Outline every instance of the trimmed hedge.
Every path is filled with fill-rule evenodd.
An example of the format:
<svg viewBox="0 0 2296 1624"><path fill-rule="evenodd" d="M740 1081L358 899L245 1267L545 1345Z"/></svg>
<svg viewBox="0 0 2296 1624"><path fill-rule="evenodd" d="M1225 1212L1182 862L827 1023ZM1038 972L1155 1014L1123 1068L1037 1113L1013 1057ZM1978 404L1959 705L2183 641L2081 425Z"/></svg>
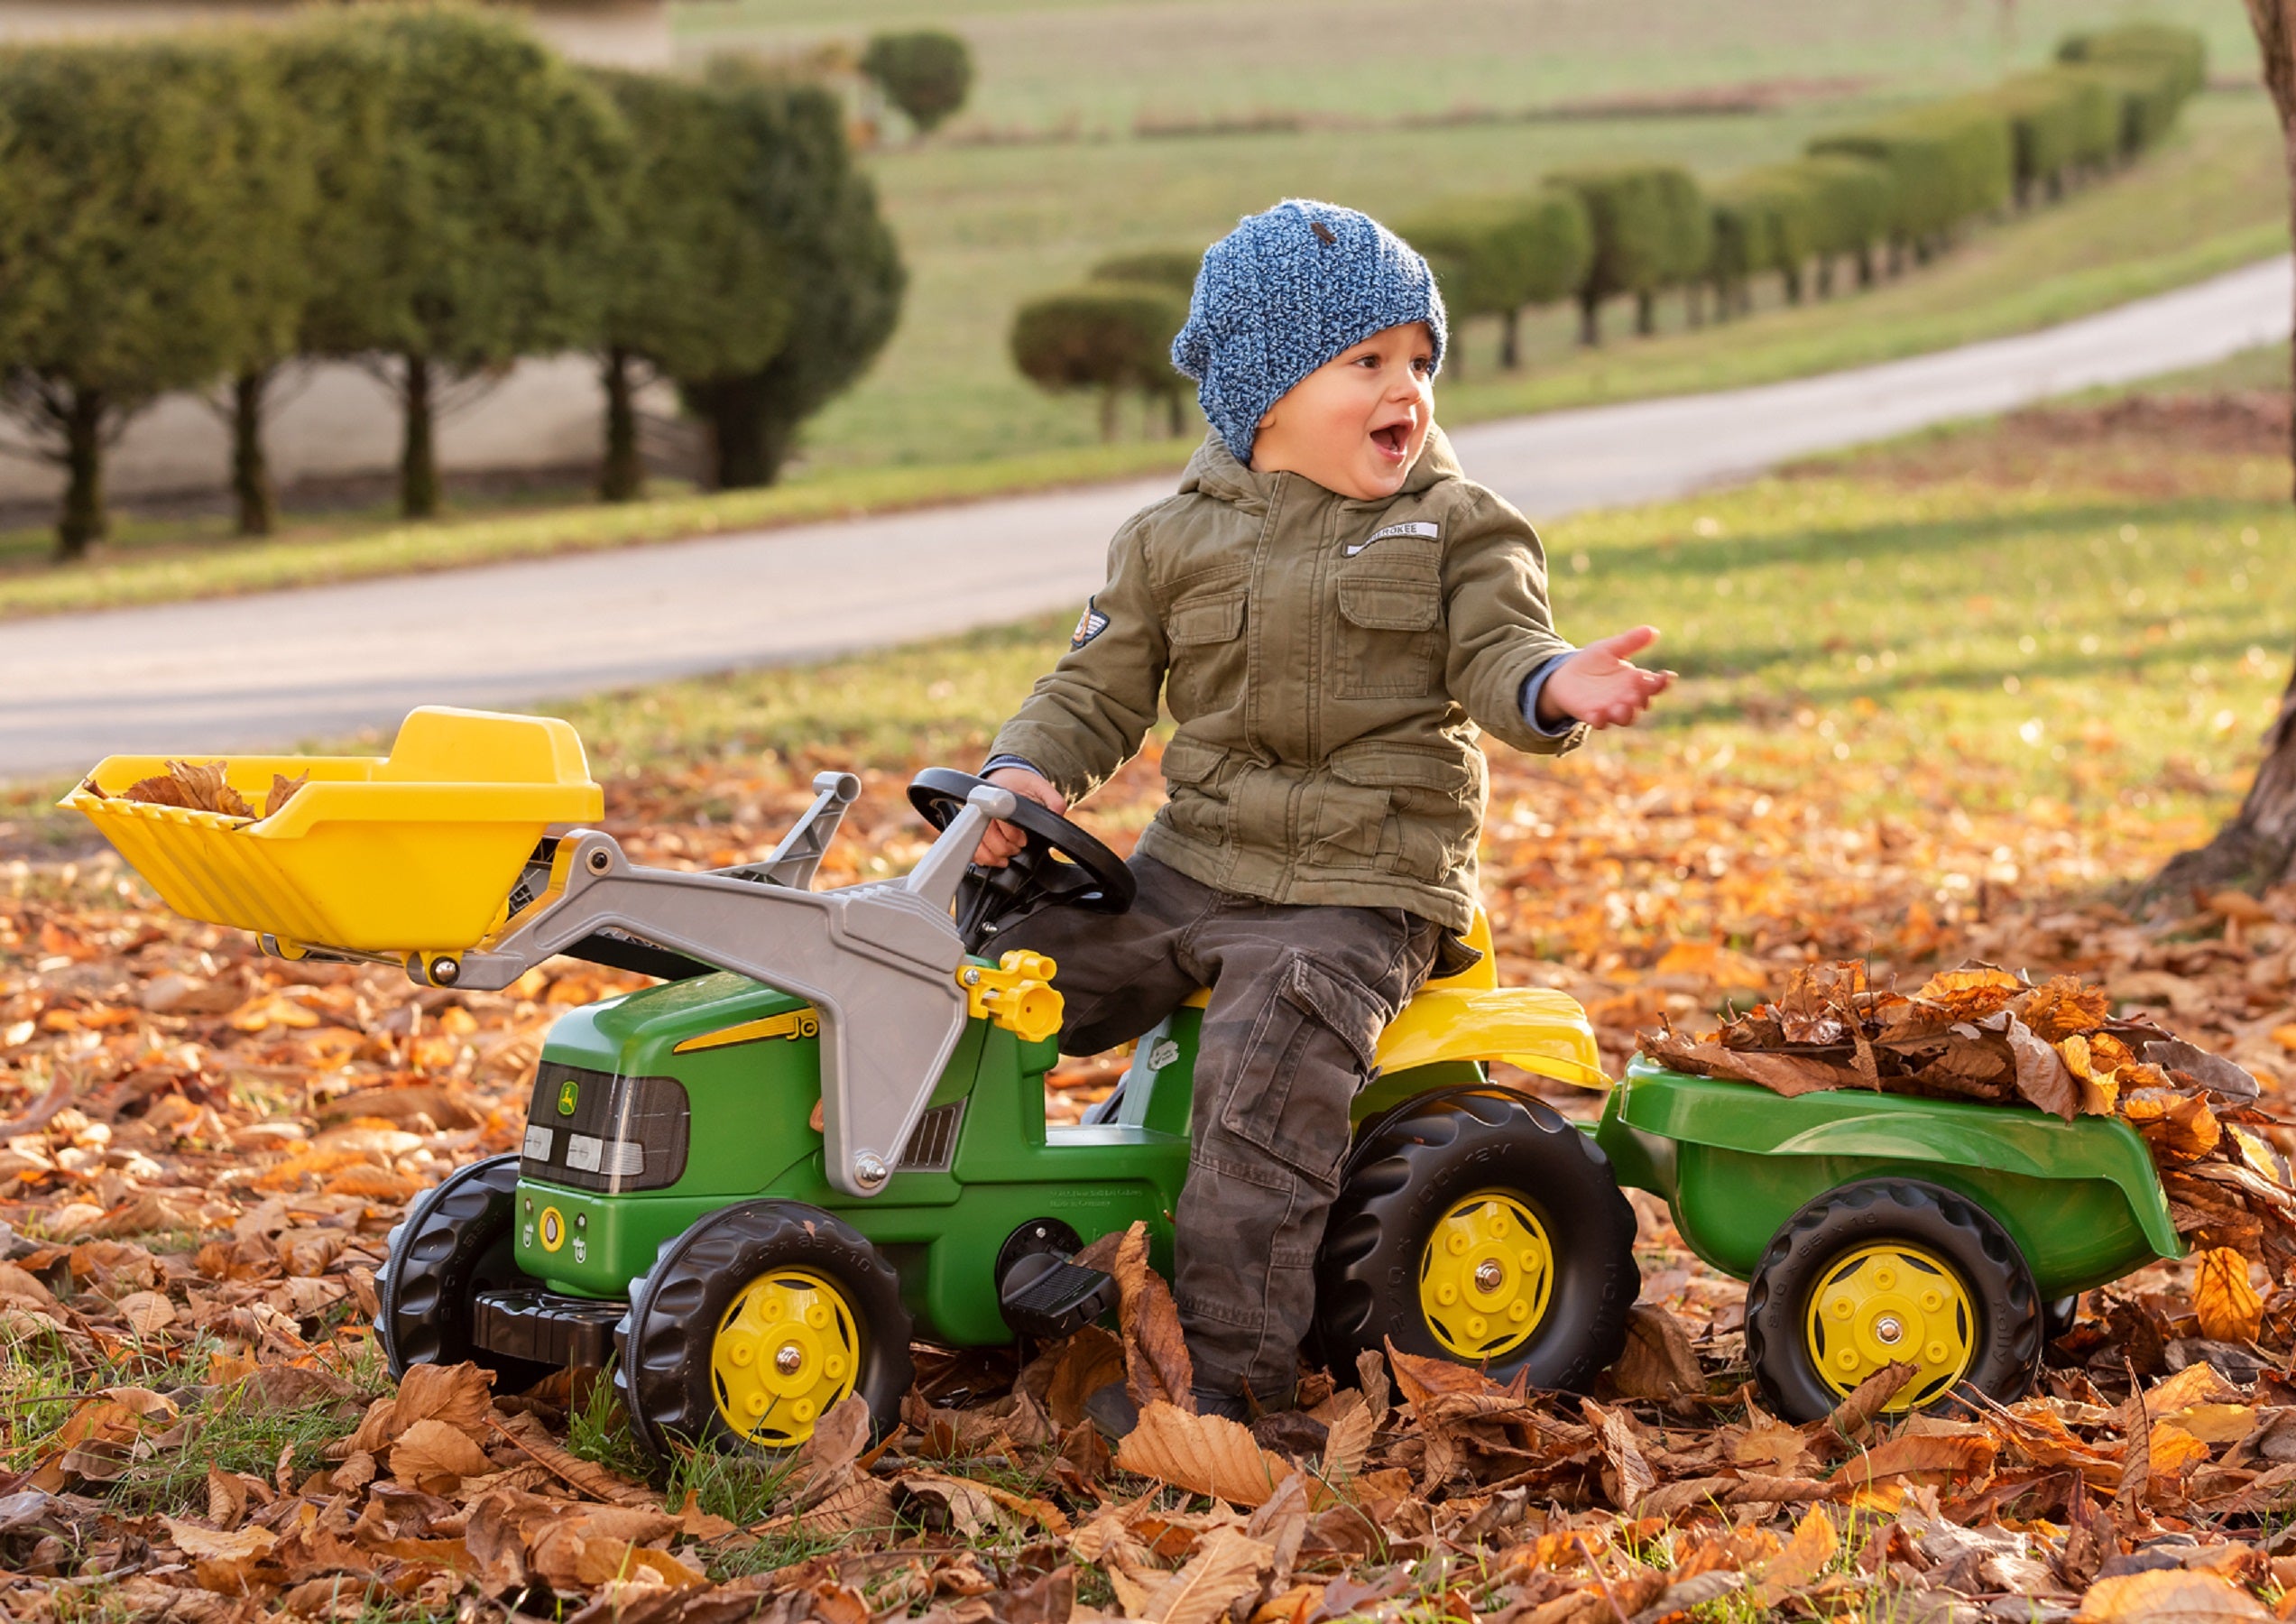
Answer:
<svg viewBox="0 0 2296 1624"><path fill-rule="evenodd" d="M1170 364L1170 344L1186 318L1187 304L1168 287L1153 283L1098 281L1027 301L1016 314L1008 343L1017 368L1032 382L1051 392L1094 390L1100 393L1102 438L1114 438L1117 399L1128 392L1172 403L1176 422L1178 399L1185 381Z"/></svg>
<svg viewBox="0 0 2296 1624"><path fill-rule="evenodd" d="M1532 194L1457 200L1397 227L1400 235L1427 256L1435 270L1447 310L1455 323L1488 314L1502 321L1501 365L1511 370L1519 364L1519 319L1525 308L1558 301L1575 293L1587 276L1594 256L1593 230L1587 208L1576 192L1548 186Z"/></svg>
<svg viewBox="0 0 2296 1624"><path fill-rule="evenodd" d="M2073 70L2087 74L2120 100L2118 151L2123 159L2133 158L2159 141L2172 126L2185 101L2201 88L2206 77L2206 43L2196 32L2161 24L2134 24L2067 37L2059 47L2059 60Z"/></svg>
<svg viewBox="0 0 2296 1624"><path fill-rule="evenodd" d="M1625 292L1637 296L1638 331L1653 328L1652 300L1658 291L1689 282L1703 274L1710 254L1712 226L1708 209L1695 180L1679 166L1652 164L1563 171L1548 177L1552 183L1576 194L1587 210L1592 238L1592 254L1587 276L1579 288L1582 343L1600 343L1599 310L1602 300Z"/></svg>
<svg viewBox="0 0 2296 1624"><path fill-rule="evenodd" d="M1969 97L1916 109L1813 140L1807 150L1813 155L1839 153L1868 159L1886 168L1895 186L1890 235L1894 245L1910 245L1923 258L1969 220L2004 207L2014 187L2014 144L2007 116L1980 97Z"/></svg>
<svg viewBox="0 0 2296 1624"><path fill-rule="evenodd" d="M1798 173L1812 197L1811 252L1818 258L1820 291L1830 292L1832 261L1847 255L1856 263L1859 285L1870 284L1874 277L1873 250L1886 243L1896 209L1896 183L1888 167L1866 158L1846 153L1812 155L1782 167Z"/></svg>
<svg viewBox="0 0 2296 1624"><path fill-rule="evenodd" d="M1718 314L1724 317L1747 303L1747 283L1757 275L1775 272L1781 276L1790 302L1800 300L1803 267L1816 250L1818 202L1812 178L1797 164L1780 164L1747 171L1721 182L1710 196L1712 222L1712 248L1708 272L1718 294Z"/></svg>
<svg viewBox="0 0 2296 1624"><path fill-rule="evenodd" d="M2014 192L2020 205L2030 201L2037 187L2056 195L2069 172L2109 160L2116 143L2118 117L2113 96L2094 76L2059 70L2042 70L2013 78L1982 97L2006 117L2012 135Z"/></svg>
<svg viewBox="0 0 2296 1624"><path fill-rule="evenodd" d="M1088 270L1087 281L1142 283L1166 288L1178 293L1184 301L1191 298L1202 263L1202 252L1171 251L1146 251L1105 258Z"/></svg>
<svg viewBox="0 0 2296 1624"><path fill-rule="evenodd" d="M909 119L920 134L928 134L962 107L973 86L973 68L970 49L961 37L937 29L880 33L870 40L859 61L860 70L880 87L886 97Z"/></svg>

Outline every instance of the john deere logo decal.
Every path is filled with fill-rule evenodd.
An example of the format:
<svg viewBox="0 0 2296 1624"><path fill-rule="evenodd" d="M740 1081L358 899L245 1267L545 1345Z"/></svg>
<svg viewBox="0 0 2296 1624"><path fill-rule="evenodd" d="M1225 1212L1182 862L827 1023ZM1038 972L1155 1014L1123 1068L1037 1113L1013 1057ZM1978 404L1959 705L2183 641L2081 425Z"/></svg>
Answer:
<svg viewBox="0 0 2296 1624"><path fill-rule="evenodd" d="M578 1098L578 1086L576 1081L570 1078L562 1081L558 1097L557 1108L559 1114L569 1117L576 1113Z"/></svg>
<svg viewBox="0 0 2296 1624"><path fill-rule="evenodd" d="M539 1228L541 1243L546 1251L556 1252L563 1246L566 1238L565 1223L558 1210L553 1206L545 1208L540 1216Z"/></svg>

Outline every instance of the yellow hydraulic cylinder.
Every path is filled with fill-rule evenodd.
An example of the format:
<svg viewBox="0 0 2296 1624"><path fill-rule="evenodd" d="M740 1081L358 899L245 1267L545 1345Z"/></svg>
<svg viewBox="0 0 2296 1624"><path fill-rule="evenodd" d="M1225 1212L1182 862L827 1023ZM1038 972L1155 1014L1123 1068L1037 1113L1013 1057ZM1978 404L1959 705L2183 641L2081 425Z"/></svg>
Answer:
<svg viewBox="0 0 2296 1624"><path fill-rule="evenodd" d="M1033 1043L1056 1034L1063 1019L1063 997L1051 984L1056 966L1047 955L1019 950L1006 951L996 967L966 963L956 971L956 980L966 994L971 1014L1010 1029L1025 1041Z"/></svg>

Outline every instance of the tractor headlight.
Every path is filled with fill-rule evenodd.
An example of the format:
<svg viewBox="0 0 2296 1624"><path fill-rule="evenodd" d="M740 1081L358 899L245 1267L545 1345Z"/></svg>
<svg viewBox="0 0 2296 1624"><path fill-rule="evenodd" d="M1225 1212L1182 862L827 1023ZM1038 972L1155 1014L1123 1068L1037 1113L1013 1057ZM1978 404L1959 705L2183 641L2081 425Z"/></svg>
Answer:
<svg viewBox="0 0 2296 1624"><path fill-rule="evenodd" d="M610 1193L664 1188L676 1184L685 1171L689 1133L689 1106L684 1085L671 1076L625 1077L547 1061L539 1066L521 1154L521 1176L584 1190Z"/></svg>

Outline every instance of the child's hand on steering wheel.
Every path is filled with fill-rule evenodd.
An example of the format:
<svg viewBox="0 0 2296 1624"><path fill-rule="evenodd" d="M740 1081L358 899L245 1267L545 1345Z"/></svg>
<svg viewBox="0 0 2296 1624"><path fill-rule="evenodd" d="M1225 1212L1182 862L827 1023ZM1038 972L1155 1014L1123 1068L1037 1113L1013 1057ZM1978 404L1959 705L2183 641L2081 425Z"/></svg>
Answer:
<svg viewBox="0 0 2296 1624"><path fill-rule="evenodd" d="M984 780L1042 805L1057 816L1065 815L1067 803L1049 780L1032 770L1008 765L984 774ZM972 857L974 863L991 867L1002 867L1027 844L1026 834L1013 824L1000 820L991 822Z"/></svg>

